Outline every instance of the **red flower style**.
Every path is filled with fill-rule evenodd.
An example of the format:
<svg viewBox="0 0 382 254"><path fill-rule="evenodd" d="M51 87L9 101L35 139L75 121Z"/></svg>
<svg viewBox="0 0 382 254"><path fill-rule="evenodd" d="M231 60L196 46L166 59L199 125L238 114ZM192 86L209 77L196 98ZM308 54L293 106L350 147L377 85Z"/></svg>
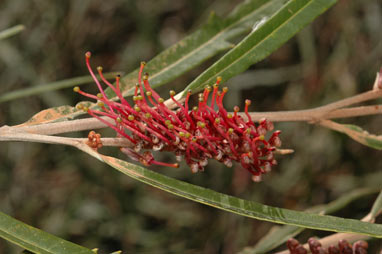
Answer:
<svg viewBox="0 0 382 254"><path fill-rule="evenodd" d="M138 79L133 97L134 105L130 105L122 95L120 88L120 76L116 77L115 86L106 80L102 73L102 67L96 68L103 82L114 91L120 102L109 100L91 68L89 60L92 54L88 51L85 55L88 69L99 89L100 94L94 95L81 91L79 87L75 87L74 91L98 101L98 105L103 111L79 106L90 115L101 121L116 131L118 137L123 137L129 140L133 145L132 147L122 147L121 150L131 158L138 161L147 166L153 164L174 167L178 167L178 163L171 164L154 160L153 156L151 151L174 151L177 162L181 161L183 157L193 173L203 171L209 159L216 159L231 168L233 161L240 162L242 166L252 174L253 181L261 181L261 175L270 171L272 166L277 164L274 155L274 150L282 144L279 137L280 131L274 131L266 141L265 137L267 132L273 130L273 124L266 119L260 120L258 126L253 122L248 110L251 100L245 100L245 110L246 120L238 114L239 107L235 106L233 114L227 112L223 105L223 99L228 90L226 86L219 92L219 84L222 78L218 77L213 87L207 86L199 96L199 104L190 110L189 103L191 92L187 92L184 105L174 98L175 91L170 91L171 100L179 107L174 112L164 104L164 100L150 86L148 80L148 74L143 74L145 63L141 63ZM112 119L114 123L104 120L104 116ZM210 94L212 94L211 103L207 103Z"/></svg>

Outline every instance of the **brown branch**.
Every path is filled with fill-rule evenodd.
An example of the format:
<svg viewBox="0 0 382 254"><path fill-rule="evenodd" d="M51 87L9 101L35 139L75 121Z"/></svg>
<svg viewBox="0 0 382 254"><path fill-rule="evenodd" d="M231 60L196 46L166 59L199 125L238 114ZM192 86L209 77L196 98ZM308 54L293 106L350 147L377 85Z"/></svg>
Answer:
<svg viewBox="0 0 382 254"><path fill-rule="evenodd" d="M345 108L332 111L327 113L324 117L326 119L347 118L352 117L369 115L382 114L382 105L373 105L371 106L362 106L349 108Z"/></svg>
<svg viewBox="0 0 382 254"><path fill-rule="evenodd" d="M89 140L86 138L77 138L61 137L45 135L38 134L22 133L9 133L5 135L0 135L0 141L25 141L42 143L53 144L58 144L65 145L76 146L80 143L85 143ZM101 139L103 146L129 147L131 147L134 145L130 141L124 138L103 138ZM284 149L280 151L285 153L287 149Z"/></svg>
<svg viewBox="0 0 382 254"><path fill-rule="evenodd" d="M369 115L378 114L382 114L382 105L364 106L348 108L342 108L354 104L382 97L382 89L377 89L366 92L323 106L312 109L291 111L271 112L258 112L250 113L252 120L257 121L262 118L266 118L271 121L275 122L290 121L303 121L311 123L316 123L326 119L342 118ZM51 135L63 133L87 130L92 130L107 127L105 124L93 118L89 118L85 119L75 120L55 123L50 123L26 126L27 125L17 126L6 126L0 127L0 140L7 140L7 138L12 138L12 140L27 141L27 135L30 134ZM40 142L51 141L53 142L57 137L51 139L39 137L42 138ZM171 101L167 101L168 105L171 106ZM246 117L244 113L240 113L241 116ZM113 122L108 118L103 119ZM36 142L38 137L34 136Z"/></svg>
<svg viewBox="0 0 382 254"><path fill-rule="evenodd" d="M87 144L88 138L79 138L59 137L46 135L26 133L9 133L4 135L4 132L3 135L0 135L0 141L10 141L29 142L33 142L51 144L67 145L75 147L81 150L90 149ZM125 147L129 147L131 148L135 145L125 138L101 138L102 146ZM293 153L295 151L292 149L276 149L273 154L284 155Z"/></svg>
<svg viewBox="0 0 382 254"><path fill-rule="evenodd" d="M61 144L65 145L76 146L79 141L80 143L80 140L78 140L71 138L53 136L37 134L25 133L14 133L10 132L8 133L4 131L0 133L0 141L24 141L35 142L51 144Z"/></svg>
<svg viewBox="0 0 382 254"><path fill-rule="evenodd" d="M382 97L382 89L378 90L371 90L351 97L335 102L329 104L318 108L317 109L324 111L328 111L330 110L337 109L356 104L366 101L373 100Z"/></svg>
<svg viewBox="0 0 382 254"><path fill-rule="evenodd" d="M374 105L370 106L364 106L347 108L330 110L323 111L321 107L312 109L304 110L289 111L271 112L254 112L250 113L252 120L257 121L261 119L261 118L265 118L273 122L283 122L300 121L313 122L317 121L321 119L330 119L345 118L361 116L378 114L382 114L382 105ZM247 117L243 112L238 113L243 117Z"/></svg>
<svg viewBox="0 0 382 254"><path fill-rule="evenodd" d="M382 114L382 105L374 105L372 106L364 106L331 110L327 110L325 106L317 108L305 110L270 112L256 112L250 113L252 120L258 121L262 118L266 118L271 121L276 122L283 122L287 121L290 122L295 121L316 122L322 119L329 119L344 118L368 115ZM50 135L79 131L99 129L107 127L105 124L93 118L75 120L55 123L51 123L36 125L16 127L4 126L0 128L0 136L1 134L1 130L7 129L8 132L18 133L22 132L39 134ZM243 112L239 113L242 117L247 118ZM377 94L381 94L379 92L371 91ZM106 120L112 121L111 119L103 118Z"/></svg>
<svg viewBox="0 0 382 254"><path fill-rule="evenodd" d="M318 120L320 115L324 119L329 119L344 118L377 114L382 114L382 105L375 105L373 106L366 106L347 108L330 111L323 115L321 112L316 109L292 111L251 113L250 114L253 120L257 121L262 118L266 118L271 121L275 122L290 121L305 121L310 122ZM72 132L98 129L107 127L105 124L94 118L88 118L62 122L18 127L14 127L4 126L0 128L0 136L5 130L10 133L27 133L49 135ZM245 113L239 113L242 117L246 118ZM111 118L104 117L104 119L112 122Z"/></svg>
<svg viewBox="0 0 382 254"><path fill-rule="evenodd" d="M88 118L84 119L74 120L54 123L48 123L25 126L25 125L19 127L15 126L5 126L0 128L0 136L2 128L3 129L9 132L18 133L23 132L35 134L51 135L65 133L80 131L89 130L99 129L107 127L107 125L94 118ZM106 117L101 117L104 119L110 121L112 124L113 122L111 119Z"/></svg>

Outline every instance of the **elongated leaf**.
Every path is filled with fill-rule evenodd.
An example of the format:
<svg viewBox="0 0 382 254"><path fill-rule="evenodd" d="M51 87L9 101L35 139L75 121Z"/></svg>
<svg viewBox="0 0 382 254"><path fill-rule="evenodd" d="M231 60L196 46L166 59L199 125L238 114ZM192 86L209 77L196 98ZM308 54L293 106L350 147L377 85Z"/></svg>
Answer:
<svg viewBox="0 0 382 254"><path fill-rule="evenodd" d="M92 76L88 75L86 76L77 77L69 79L57 81L42 85L35 86L28 88L9 92L5 94L0 95L0 103L29 96L43 93L49 91L57 90L70 87L77 86L93 82ZM119 73L115 72L116 73L104 73L105 78L113 78Z"/></svg>
<svg viewBox="0 0 382 254"><path fill-rule="evenodd" d="M233 46L228 40L251 30L253 24L257 21L276 12L285 4L286 0L252 0L245 2L237 7L226 19L222 19L212 13L206 25L169 48L151 60L145 67L145 72L150 73L149 82L154 87L164 84L172 80L220 52L229 49ZM121 88L125 91L123 95L132 95L132 88L136 85L138 74L138 69L123 78L124 84ZM108 90L108 95L113 95L112 91Z"/></svg>
<svg viewBox="0 0 382 254"><path fill-rule="evenodd" d="M71 106L66 105L64 106L56 107L43 110L36 114L26 122L23 123L19 125L17 125L17 127L34 125L39 124L55 122L63 121L67 119L71 119L75 117L83 114L83 111ZM87 107L90 107L94 105L96 105L90 102L81 102L81 104Z"/></svg>
<svg viewBox="0 0 382 254"><path fill-rule="evenodd" d="M293 237L302 232L304 228L295 226L285 225L285 226L274 228L273 227L267 235L266 235L252 248L248 247L243 250L240 254L260 254L267 253L273 249L284 243L289 239ZM325 205L320 205L307 210L307 212L311 212L323 214L327 214L332 213L341 209L353 201L360 198L377 192L377 189L372 189L365 188L361 189L355 190Z"/></svg>
<svg viewBox="0 0 382 254"><path fill-rule="evenodd" d="M377 216L382 213L382 191L381 191L378 196L373 205L371 211L371 218L373 219Z"/></svg>
<svg viewBox="0 0 382 254"><path fill-rule="evenodd" d="M212 13L206 25L164 51L147 63L144 71L150 73L149 79L151 86L156 87L165 84L170 81L181 75L222 51L230 48L233 46L228 40L250 31L254 23L267 16L269 16L281 9L287 0L250 0L238 5L226 19L221 19ZM138 73L137 69L122 78L121 87L124 96L131 95L134 87L137 81ZM52 122L61 121L73 118L85 113L76 109L73 107L65 106L67 112L71 111L73 113L63 114L62 117L52 118L47 122ZM114 92L110 89L106 89L106 95L110 98L115 96ZM56 108L46 110L56 111ZM32 119L27 122L34 121Z"/></svg>
<svg viewBox="0 0 382 254"><path fill-rule="evenodd" d="M330 216L294 211L286 209L268 206L255 202L245 200L231 196L216 192L212 190L197 186L168 177L136 165L111 157L102 155L96 152L84 144L80 149L127 175L133 178L163 190L188 199L243 216L281 224L285 224L315 229L339 232L352 232L382 238L382 225L373 224L351 219L346 219Z"/></svg>
<svg viewBox="0 0 382 254"><path fill-rule="evenodd" d="M0 237L1 237L13 243L34 253L39 254L66 254L70 253L83 254L94 254L94 252L89 249L83 247L67 241L40 230L23 223L5 214L0 212Z"/></svg>
<svg viewBox="0 0 382 254"><path fill-rule="evenodd" d="M353 139L359 142L360 143L378 150L382 150L382 135L375 135L371 134L364 130L360 127L355 125L341 125L344 127L337 130L346 134Z"/></svg>
<svg viewBox="0 0 382 254"><path fill-rule="evenodd" d="M244 71L251 65L262 60L278 48L305 26L326 10L336 2L336 0L291 0L278 12L271 17L267 17L258 25L254 31L239 43L236 47L231 50L193 81L185 90L191 90L196 91L201 89L205 85L211 85L215 82L217 77L221 76L224 81Z"/></svg>
<svg viewBox="0 0 382 254"><path fill-rule="evenodd" d="M319 123L319 124L326 127L337 131L345 134L360 143L378 150L382 150L382 135L375 135L371 134L364 130L360 127L355 125L345 124L340 124L333 121L327 120L325 120Z"/></svg>
<svg viewBox="0 0 382 254"><path fill-rule="evenodd" d="M15 35L20 32L24 30L25 29L24 25L16 25L16 26L9 28L0 32L0 40L2 40Z"/></svg>

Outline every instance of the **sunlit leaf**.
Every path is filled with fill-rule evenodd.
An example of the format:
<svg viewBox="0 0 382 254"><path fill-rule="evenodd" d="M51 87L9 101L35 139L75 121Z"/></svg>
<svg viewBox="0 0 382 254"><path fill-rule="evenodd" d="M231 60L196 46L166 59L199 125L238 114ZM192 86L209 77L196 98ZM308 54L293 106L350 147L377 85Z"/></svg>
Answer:
<svg viewBox="0 0 382 254"><path fill-rule="evenodd" d="M218 76L222 76L223 82L246 70L249 66L262 60L276 50L300 30L312 21L336 2L336 0L291 0L279 11L271 16L266 16L254 27L253 31L236 46L193 81L185 90L190 89L194 91L199 90L206 85L212 85Z"/></svg>
<svg viewBox="0 0 382 254"><path fill-rule="evenodd" d="M371 218L373 219L378 216L378 215L382 213L382 191L381 191L378 196L373 205L370 214L371 212Z"/></svg>
<svg viewBox="0 0 382 254"><path fill-rule="evenodd" d="M19 33L25 29L24 25L16 25L16 26L9 28L0 32L0 40L2 40L10 37L15 35Z"/></svg>
<svg viewBox="0 0 382 254"><path fill-rule="evenodd" d="M246 1L239 5L224 19L221 18L212 13L207 23L198 30L172 46L161 53L148 62L144 70L150 74L149 79L150 83L154 88L165 84L181 75L222 51L232 48L234 46L229 40L251 31L253 24L265 17L270 16L278 11L288 0L251 0ZM134 87L137 81L138 73L138 69L124 76L121 80L121 87L124 96L131 95ZM63 115L62 118L52 118L52 122L70 119L85 113L81 111L77 111L73 108L73 113ZM110 89L106 89L107 96L111 98L116 94Z"/></svg>
<svg viewBox="0 0 382 254"><path fill-rule="evenodd" d="M55 122L63 121L68 119L72 119L77 116L83 114L83 111L71 106L65 105L66 106L61 106L47 109L43 110L36 114L26 122L15 127L19 127L39 124ZM81 104L87 107L90 107L95 104L88 102L81 102Z"/></svg>
<svg viewBox="0 0 382 254"><path fill-rule="evenodd" d="M285 0L253 0L246 1L236 7L227 18L223 19L212 13L207 23L198 30L172 46L164 51L148 62L144 70L150 74L149 79L150 84L155 87L165 84L202 63L206 60L214 56L221 51L229 49L235 46L228 40L249 32L254 24L263 18L271 15L278 11L287 1ZM123 85L124 95L131 95L132 89L137 82L138 70L135 71L123 77ZM108 95L115 95L110 91L108 90Z"/></svg>

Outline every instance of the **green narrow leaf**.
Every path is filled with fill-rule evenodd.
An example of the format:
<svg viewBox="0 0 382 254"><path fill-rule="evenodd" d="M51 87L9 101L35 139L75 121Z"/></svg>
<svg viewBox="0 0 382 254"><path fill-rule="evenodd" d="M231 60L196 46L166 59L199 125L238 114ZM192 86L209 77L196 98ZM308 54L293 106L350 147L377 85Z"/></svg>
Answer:
<svg viewBox="0 0 382 254"><path fill-rule="evenodd" d="M355 125L351 125L347 124L349 125L341 125L345 128L341 128L337 130L339 131L346 134L353 139L359 142L360 143L378 150L382 150L382 135L375 135L371 134L364 130L360 127Z"/></svg>
<svg viewBox="0 0 382 254"><path fill-rule="evenodd" d="M83 111L76 108L77 107L73 107L66 105L62 106L56 107L46 109L39 112L34 115L27 121L17 126L18 127L34 125L47 123L56 122L62 121L66 119L70 119L76 116L83 114ZM93 103L89 102L82 102L81 104L86 107L89 107L94 105Z"/></svg>
<svg viewBox="0 0 382 254"><path fill-rule="evenodd" d="M371 218L373 219L377 217L378 215L382 213L382 191L381 191L378 196L373 205L370 214L371 212Z"/></svg>
<svg viewBox="0 0 382 254"><path fill-rule="evenodd" d="M0 95L0 103L33 95L40 94L45 92L67 88L75 86L78 86L89 83L94 82L91 76L87 74L87 76L76 77L74 78L57 81L42 85L35 86L28 88L13 91ZM118 72L114 72L110 73L105 73L104 75L106 79L115 78L115 76L119 74Z"/></svg>
<svg viewBox="0 0 382 254"><path fill-rule="evenodd" d="M2 40L10 37L15 35L19 33L25 29L24 25L16 25L16 26L9 28L0 32L0 40Z"/></svg>
<svg viewBox="0 0 382 254"><path fill-rule="evenodd" d="M340 124L333 121L325 120L321 125L339 132L343 133L347 135L358 142L365 145L378 150L382 150L382 135L378 135L371 134L364 130L360 127L355 125L345 124Z"/></svg>
<svg viewBox="0 0 382 254"><path fill-rule="evenodd" d="M270 16L282 8L288 0L252 0L245 1L232 11L226 19L222 19L212 14L207 23L201 28L161 53L157 56L148 62L144 71L150 73L149 80L150 84L155 87L165 84L193 68L222 51L231 48L233 45L227 41L250 31L254 23L262 19L263 17ZM121 80L121 88L124 96L131 95L137 81L138 75L138 69L124 76ZM49 122L56 122L70 119L86 113L76 110L73 106L70 110L67 105L66 109L74 113L63 114L62 117L52 118ZM114 92L109 88L104 91L110 99L115 96Z"/></svg>
<svg viewBox="0 0 382 254"><path fill-rule="evenodd" d="M186 91L190 89L194 91L200 90L203 86L215 83L217 77L221 75L223 82L244 71L251 65L262 60L278 48L305 26L334 4L337 0L291 0L278 12L270 17L266 17L260 25L250 34L239 43L236 47L231 50L193 81L185 90Z"/></svg>
<svg viewBox="0 0 382 254"><path fill-rule="evenodd" d="M269 206L216 192L212 190L197 186L168 177L136 165L111 157L102 155L94 151L84 144L80 149L127 175L142 182L146 183L155 187L182 197L201 203L243 216L281 224L285 224L314 229L338 232L350 232L368 235L373 237L382 238L382 225L378 225L351 219L347 219L324 215L319 215L310 213L294 211L286 209Z"/></svg>
<svg viewBox="0 0 382 254"><path fill-rule="evenodd" d="M289 239L293 237L302 232L305 228L294 226L287 225L271 229L269 233L264 236L254 247L248 247L243 250L240 254L261 254L266 253L284 243ZM341 209L346 206L353 201L367 195L373 194L377 192L377 189L361 188L344 195L336 200L329 203L325 205L321 205L313 207L306 212L311 212L315 213L326 214L332 213Z"/></svg>
<svg viewBox="0 0 382 254"><path fill-rule="evenodd" d="M95 254L91 250L67 241L28 225L9 216L1 212L0 213L0 237L1 237L13 243L34 253L39 254L66 254L70 253L83 254Z"/></svg>
<svg viewBox="0 0 382 254"><path fill-rule="evenodd" d="M207 23L198 30L164 51L148 62L144 70L150 74L149 81L152 87L156 87L165 84L202 63L222 51L232 48L233 44L227 40L234 38L244 33L248 33L251 29L254 23L264 17L275 13L285 4L286 0L250 0L238 5L226 19L221 19L212 12ZM137 81L138 73L138 69L122 78L123 83L122 87L124 96L131 95ZM112 96L116 96L110 89L107 89L107 95Z"/></svg>

